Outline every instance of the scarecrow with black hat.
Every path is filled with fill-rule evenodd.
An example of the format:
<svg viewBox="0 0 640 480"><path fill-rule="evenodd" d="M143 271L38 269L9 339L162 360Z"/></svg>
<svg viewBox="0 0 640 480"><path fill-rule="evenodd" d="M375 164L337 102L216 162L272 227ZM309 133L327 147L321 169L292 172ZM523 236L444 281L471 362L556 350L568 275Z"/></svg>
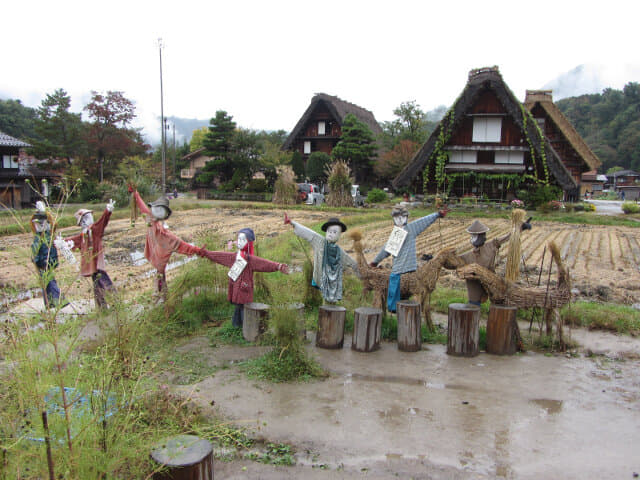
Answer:
<svg viewBox="0 0 640 480"><path fill-rule="evenodd" d="M439 218L444 218L448 211L446 207L437 212L420 218L408 224L409 210L401 204L393 207L391 214L394 226L388 241L369 265L376 268L380 262L390 255L393 255L393 263L389 281L387 300L387 307L390 312L396 312L396 304L400 297L401 290L400 285L402 274L417 270L416 247L416 237Z"/></svg>
<svg viewBox="0 0 640 480"><path fill-rule="evenodd" d="M74 215L77 221L77 225L81 227L81 232L64 240L69 249L79 249L81 253L80 275L86 277L92 277L94 289L94 296L97 307L106 308L105 292L116 290L106 270L103 242L104 232L114 209L115 204L114 200L109 200L103 213L99 220L94 222L93 211L88 209L79 209Z"/></svg>
<svg viewBox="0 0 640 480"><path fill-rule="evenodd" d="M31 247L32 255L32 260L37 267L40 278L43 291L43 298L46 308L58 305L61 297L60 289L54 276L54 271L58 265L58 251L53 241L52 236L55 231L56 227L53 217L46 209L42 201L36 202L36 211L29 222L34 235L33 243Z"/></svg>
<svg viewBox="0 0 640 480"><path fill-rule="evenodd" d="M296 235L310 243L314 253L312 285L319 289L323 298L326 302L333 303L339 302L342 298L343 282L343 272L345 267L350 267L359 277L359 271L357 262L342 250L337 244L342 233L348 229L338 218L332 217L320 227L326 233L325 237L302 225L289 219L285 212L285 224L291 224Z"/></svg>
<svg viewBox="0 0 640 480"><path fill-rule="evenodd" d="M169 204L169 200L163 196L159 197L156 201L146 204L136 190L129 186L129 192L132 193L140 211L148 217L149 221L144 254L147 259L157 270L157 290L160 295L161 300L165 300L166 294L166 277L165 273L166 267L173 252L189 255L200 254L202 250L185 242L169 231L165 221L172 214Z"/></svg>
<svg viewBox="0 0 640 480"><path fill-rule="evenodd" d="M235 305L235 309L232 320L233 327L241 328L243 323L244 304L252 302L254 285L253 272L272 272L279 271L285 274L289 274L288 265L281 263L273 262L254 255L254 249L255 235L252 229L248 228L238 230L237 243L238 252L234 253L230 252L210 251L202 248L200 255L216 263L229 267L228 300Z"/></svg>
<svg viewBox="0 0 640 480"><path fill-rule="evenodd" d="M495 273L495 260L501 246L510 239L511 232L501 237L486 242L486 234L490 229L479 220L475 220L466 230L471 236L469 240L474 249L458 257L466 264L477 264ZM466 283L468 295L468 303L478 306L489 297L478 280L467 279ZM520 228L523 230L531 229L531 224L525 221Z"/></svg>

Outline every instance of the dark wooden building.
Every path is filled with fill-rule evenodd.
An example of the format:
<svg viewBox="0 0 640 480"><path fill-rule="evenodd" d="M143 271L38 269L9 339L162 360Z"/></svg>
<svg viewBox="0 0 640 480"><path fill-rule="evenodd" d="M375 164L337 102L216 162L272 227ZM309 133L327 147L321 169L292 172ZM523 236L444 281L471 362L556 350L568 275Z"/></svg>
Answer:
<svg viewBox="0 0 640 480"><path fill-rule="evenodd" d="M516 192L533 184L548 182L559 186L566 192L575 192L578 184L542 132L531 115L515 97L503 80L497 67L470 70L466 87L429 138L409 163L392 182L394 188L409 187L414 191L443 192L459 197L472 195L485 196L491 199L510 200L516 197Z"/></svg>
<svg viewBox="0 0 640 480"><path fill-rule="evenodd" d="M32 165L29 165L25 159L21 157L21 150L32 145L0 132L0 187L0 209L5 208L19 209L34 206L36 201L49 195L51 182L59 178L57 174L42 170Z"/></svg>
<svg viewBox="0 0 640 480"><path fill-rule="evenodd" d="M330 154L342 135L341 129L345 116L350 113L368 126L375 137L382 133L382 129L376 120L372 112L334 96L318 92L312 99L310 104L283 144L282 149L300 152L306 160L310 154L317 151Z"/></svg>
<svg viewBox="0 0 640 480"><path fill-rule="evenodd" d="M584 173L598 169L601 165L601 161L591 150L570 122L553 102L551 90L527 90L524 105L531 113L540 128L561 160L576 182L580 190L579 195L583 195L590 186L582 184L582 177ZM572 201L576 199L576 192L569 192Z"/></svg>

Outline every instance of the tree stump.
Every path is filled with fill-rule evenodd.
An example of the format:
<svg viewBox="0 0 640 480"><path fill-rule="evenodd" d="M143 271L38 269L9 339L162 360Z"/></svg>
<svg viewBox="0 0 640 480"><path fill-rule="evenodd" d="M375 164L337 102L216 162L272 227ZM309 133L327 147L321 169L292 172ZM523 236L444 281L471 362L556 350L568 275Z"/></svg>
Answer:
<svg viewBox="0 0 640 480"><path fill-rule="evenodd" d="M321 348L332 349L339 349L343 347L344 335L344 327L346 314L346 310L344 307L332 305L321 305L318 311L318 330L316 338L316 346Z"/></svg>
<svg viewBox="0 0 640 480"><path fill-rule="evenodd" d="M448 331L447 354L457 356L462 356L470 357L478 355L479 333L480 307L470 304L453 303L449 305L448 314Z"/></svg>
<svg viewBox="0 0 640 480"><path fill-rule="evenodd" d="M355 310L352 343L352 350L363 352L371 352L380 348L380 344L382 323L382 310L377 308L360 307Z"/></svg>
<svg viewBox="0 0 640 480"><path fill-rule="evenodd" d="M210 442L193 435L178 435L164 440L155 446L151 453L151 458L160 465L168 467L160 472L154 473L152 479L157 480L214 480L213 449Z"/></svg>
<svg viewBox="0 0 640 480"><path fill-rule="evenodd" d="M502 355L513 355L517 350L517 332L516 334L517 325L516 321L517 307L497 305L492 304L489 310L489 314L487 324L487 342L486 349L487 353Z"/></svg>
<svg viewBox="0 0 640 480"><path fill-rule="evenodd" d="M244 339L250 342L254 342L260 335L266 331L269 305L255 302L252 302L244 305L243 334Z"/></svg>
<svg viewBox="0 0 640 480"><path fill-rule="evenodd" d="M306 341L306 331L305 318L304 303L293 303L289 305L290 310L295 310L298 318L298 331L301 339Z"/></svg>
<svg viewBox="0 0 640 480"><path fill-rule="evenodd" d="M398 348L400 351L413 352L421 350L422 341L421 340L421 311L419 302L407 301L399 301L397 304L397 334Z"/></svg>

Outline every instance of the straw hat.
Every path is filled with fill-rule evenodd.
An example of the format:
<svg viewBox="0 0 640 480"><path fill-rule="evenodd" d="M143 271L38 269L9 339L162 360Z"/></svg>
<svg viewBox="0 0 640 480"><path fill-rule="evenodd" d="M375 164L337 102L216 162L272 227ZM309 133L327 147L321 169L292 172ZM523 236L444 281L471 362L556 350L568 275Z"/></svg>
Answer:
<svg viewBox="0 0 640 480"><path fill-rule="evenodd" d="M466 230L468 233L473 235L485 233L489 231L490 229L485 225L478 220L475 220Z"/></svg>
<svg viewBox="0 0 640 480"><path fill-rule="evenodd" d="M74 213L74 217L75 217L77 221L77 225L80 225L80 222L83 216L88 213L93 213L93 210L85 209L79 209L78 211Z"/></svg>

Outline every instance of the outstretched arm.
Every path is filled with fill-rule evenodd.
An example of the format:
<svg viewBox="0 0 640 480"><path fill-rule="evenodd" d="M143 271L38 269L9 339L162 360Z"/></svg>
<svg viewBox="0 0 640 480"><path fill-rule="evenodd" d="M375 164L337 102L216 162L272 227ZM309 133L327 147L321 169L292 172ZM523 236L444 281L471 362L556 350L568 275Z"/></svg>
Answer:
<svg viewBox="0 0 640 480"><path fill-rule="evenodd" d="M150 216L151 212L148 206L147 205L141 197L137 190L134 190L133 193L134 199L136 202L141 212L142 213Z"/></svg>
<svg viewBox="0 0 640 480"><path fill-rule="evenodd" d="M444 214L440 212L436 212L418 219L408 224L407 228L413 231L417 235L425 230L438 218L442 216L446 215L446 210Z"/></svg>
<svg viewBox="0 0 640 480"><path fill-rule="evenodd" d="M505 235L501 237L494 239L494 243L495 242L497 247L499 247L503 244L508 241L511 235L511 232L510 232Z"/></svg>
<svg viewBox="0 0 640 480"><path fill-rule="evenodd" d="M262 257L251 256L250 261L253 271L260 272L271 272L280 271L285 274L288 274L288 265L280 263L261 258Z"/></svg>
<svg viewBox="0 0 640 480"><path fill-rule="evenodd" d="M199 255L203 257L208 259L213 262L225 266L230 267L235 263L236 254L231 252L210 251L203 248L200 251Z"/></svg>

